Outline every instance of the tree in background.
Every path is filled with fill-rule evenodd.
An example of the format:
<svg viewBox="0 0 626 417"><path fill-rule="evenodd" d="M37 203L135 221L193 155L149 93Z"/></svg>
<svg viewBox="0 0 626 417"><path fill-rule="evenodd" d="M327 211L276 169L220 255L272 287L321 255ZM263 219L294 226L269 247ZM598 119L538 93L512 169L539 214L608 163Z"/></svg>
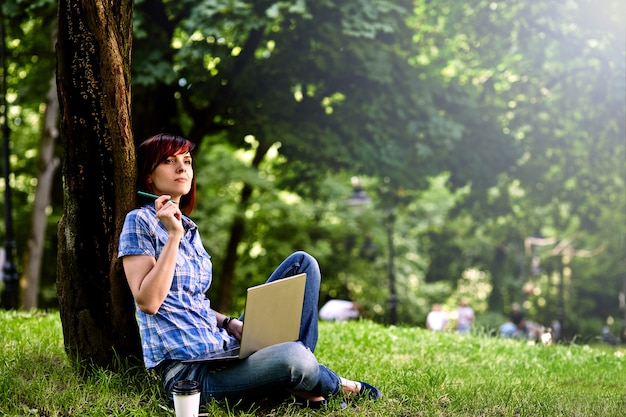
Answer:
<svg viewBox="0 0 626 417"><path fill-rule="evenodd" d="M465 267L473 264L490 273L493 286L489 306L493 311L504 311L512 301L525 302L536 319L548 324L557 316L557 297L564 296L570 335L585 329L586 335L601 327L597 321L584 325L585 317L607 316L604 305L612 305L616 311L623 256L614 256L624 251L624 148L625 69L624 4L616 1L595 2L583 0L560 4L548 1L511 3L476 0L461 4L454 2L425 3L425 10L415 17L422 29L420 41L426 52L415 59L429 69L442 68L442 74L454 85L474 85L479 108L499 120L503 130L513 136L523 153L481 203L473 192L451 215L449 226L441 234L432 236L432 280L459 276L458 263L448 262L453 257L465 259ZM557 242L574 239L573 249L583 249L596 253L595 248L606 248L593 257L572 259L573 281L565 284L565 294L559 294L560 256L550 256L555 247L534 248L535 261L541 258L542 270L535 270L536 276L531 275L531 257L525 254L524 241L531 236L553 237ZM467 159L486 151L482 144L463 156ZM464 215L473 218L473 227L459 228ZM603 282L604 292L597 287L596 282ZM589 302L597 296L603 302Z"/></svg>
<svg viewBox="0 0 626 417"><path fill-rule="evenodd" d="M40 290L41 286L49 288L54 281L54 274L48 273L56 268L55 261L49 263L49 258L56 259L56 253L51 253L53 228L50 218L55 219L55 214L50 215L50 197L60 177L58 171L59 159L56 155L55 138L58 134L58 101L56 97L56 85L50 81L54 76L54 40L56 32L56 2L49 0L27 5L13 2L3 2L0 14L6 35L7 87L6 96L8 106L6 110L10 127L11 149L18 158L10 158L10 169L12 181L13 219L17 230L15 234L18 258L16 264L24 266L20 279L20 306L26 309L42 306Z"/></svg>

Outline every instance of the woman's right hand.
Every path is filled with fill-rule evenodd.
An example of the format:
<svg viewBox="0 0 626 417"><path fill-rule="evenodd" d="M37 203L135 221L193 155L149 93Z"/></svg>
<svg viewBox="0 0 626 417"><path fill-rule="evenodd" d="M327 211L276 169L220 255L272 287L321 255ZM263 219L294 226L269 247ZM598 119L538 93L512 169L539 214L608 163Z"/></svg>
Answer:
<svg viewBox="0 0 626 417"><path fill-rule="evenodd" d="M182 224L182 214L177 203L171 200L169 195L161 195L155 202L156 214L157 218L162 222L170 233L179 233L182 235L184 231Z"/></svg>

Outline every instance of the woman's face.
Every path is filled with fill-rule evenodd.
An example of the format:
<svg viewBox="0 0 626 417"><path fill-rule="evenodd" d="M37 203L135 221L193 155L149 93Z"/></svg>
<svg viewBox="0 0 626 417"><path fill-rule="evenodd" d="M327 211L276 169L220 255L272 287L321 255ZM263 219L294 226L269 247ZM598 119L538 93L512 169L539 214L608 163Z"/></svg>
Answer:
<svg viewBox="0 0 626 417"><path fill-rule="evenodd" d="M190 192L192 184L193 174L192 159L191 154L188 152L183 154L173 155L167 158L155 167L152 173L148 176L147 181L152 187L154 193L158 195L169 194L174 202L179 202L181 197Z"/></svg>

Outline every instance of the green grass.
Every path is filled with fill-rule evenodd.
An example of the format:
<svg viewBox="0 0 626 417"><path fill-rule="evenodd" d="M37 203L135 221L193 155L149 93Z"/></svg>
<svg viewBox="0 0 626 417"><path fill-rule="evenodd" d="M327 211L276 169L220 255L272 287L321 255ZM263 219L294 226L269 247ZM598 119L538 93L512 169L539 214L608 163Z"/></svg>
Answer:
<svg viewBox="0 0 626 417"><path fill-rule="evenodd" d="M276 407L246 408L219 403L208 404L208 415L215 416L477 416L483 417L498 416L626 416L626 348L528 345L524 342L481 335L460 336L452 333L432 333L420 328L388 327L364 321L345 323L321 323L317 355L320 361L343 376L367 381L383 389L384 397L380 402L358 402L341 411L336 405L318 412L284 404ZM99 370L89 375L81 375L64 353L59 314L0 312L0 416L174 416L174 412L168 408L158 380L152 374L139 369L129 369L123 373Z"/></svg>

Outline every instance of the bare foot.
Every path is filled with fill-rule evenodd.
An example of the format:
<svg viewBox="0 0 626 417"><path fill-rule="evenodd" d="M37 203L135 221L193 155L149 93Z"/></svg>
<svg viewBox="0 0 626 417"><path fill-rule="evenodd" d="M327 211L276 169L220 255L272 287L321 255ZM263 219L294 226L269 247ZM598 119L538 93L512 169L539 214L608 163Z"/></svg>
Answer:
<svg viewBox="0 0 626 417"><path fill-rule="evenodd" d="M339 378L341 379L342 391L344 395L349 396L354 395L358 395L360 392L361 388L361 384L357 381L350 380L343 378Z"/></svg>

